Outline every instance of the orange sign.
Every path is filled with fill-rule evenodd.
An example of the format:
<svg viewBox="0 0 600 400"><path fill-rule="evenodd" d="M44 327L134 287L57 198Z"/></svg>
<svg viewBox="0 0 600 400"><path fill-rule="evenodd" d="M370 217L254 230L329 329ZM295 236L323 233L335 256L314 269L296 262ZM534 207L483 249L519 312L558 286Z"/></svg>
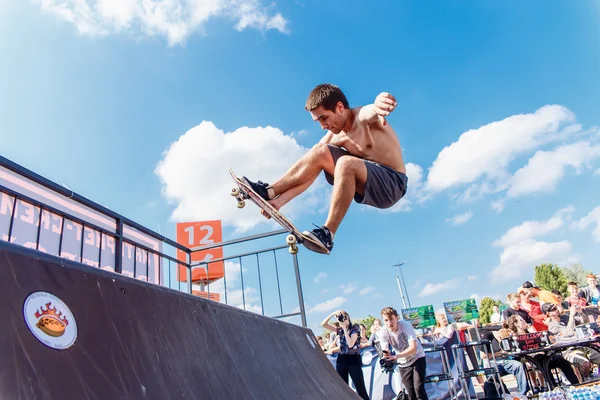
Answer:
<svg viewBox="0 0 600 400"><path fill-rule="evenodd" d="M177 242L189 248L206 246L222 242L222 229L220 220L213 220L211 221L205 221L178 223L176 227L176 237ZM224 277L224 261L219 261L212 263L208 263L208 274L206 266L196 267L192 270L192 282L202 282L206 284ZM208 262L213 259L218 259L223 258L223 247L217 247L211 249L193 252L191 254L191 263L204 262ZM187 282L187 268L184 266L179 266L178 275L178 280L182 282ZM187 263L187 254L181 250L177 250L177 259Z"/></svg>

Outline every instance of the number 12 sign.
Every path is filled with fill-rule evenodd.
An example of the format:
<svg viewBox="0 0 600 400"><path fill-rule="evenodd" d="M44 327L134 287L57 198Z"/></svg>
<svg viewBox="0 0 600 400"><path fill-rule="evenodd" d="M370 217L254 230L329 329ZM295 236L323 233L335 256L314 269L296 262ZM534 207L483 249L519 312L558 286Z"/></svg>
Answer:
<svg viewBox="0 0 600 400"><path fill-rule="evenodd" d="M220 220L214 220L210 221L203 221L178 223L176 227L177 236L177 242L189 248L213 245L211 244L222 242L222 229ZM194 268L192 272L192 282L199 282L208 283L224 277L224 261L213 262L208 264L208 274L207 276L206 266ZM219 247L190 253L192 263L203 262L208 262L214 259L219 259L223 257L223 247ZM182 282L187 281L187 272L185 266L179 266L178 280ZM187 254L181 250L177 250L177 259L184 262L187 262Z"/></svg>

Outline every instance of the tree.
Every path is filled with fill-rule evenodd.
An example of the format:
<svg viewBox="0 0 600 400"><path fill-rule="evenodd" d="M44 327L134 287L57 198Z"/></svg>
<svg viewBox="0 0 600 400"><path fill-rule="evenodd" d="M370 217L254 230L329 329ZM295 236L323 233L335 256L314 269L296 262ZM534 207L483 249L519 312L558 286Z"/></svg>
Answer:
<svg viewBox="0 0 600 400"><path fill-rule="evenodd" d="M586 276L593 272L589 271L586 271L581 264L573 264L568 267L560 268L567 281L573 281L577 283L579 287L583 287L587 285Z"/></svg>
<svg viewBox="0 0 600 400"><path fill-rule="evenodd" d="M367 337L371 338L370 337L371 333L371 327L373 324L376 318L369 314L367 318L360 320L352 321L353 324L361 324L365 325Z"/></svg>
<svg viewBox="0 0 600 400"><path fill-rule="evenodd" d="M556 289L564 296L567 292L567 279L560 268L554 264L542 264L535 267L534 284L543 289L550 291Z"/></svg>
<svg viewBox="0 0 600 400"><path fill-rule="evenodd" d="M486 324L490 323L490 318L493 312L493 306L496 305L500 307L503 303L499 300L495 300L489 297L485 297L481 300L479 313L480 315L480 320L482 324Z"/></svg>

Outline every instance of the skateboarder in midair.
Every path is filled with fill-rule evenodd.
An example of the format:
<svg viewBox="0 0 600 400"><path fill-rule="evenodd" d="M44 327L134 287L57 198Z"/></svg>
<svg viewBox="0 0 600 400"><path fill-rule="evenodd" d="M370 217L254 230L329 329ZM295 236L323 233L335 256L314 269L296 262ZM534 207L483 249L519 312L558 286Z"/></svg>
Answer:
<svg viewBox="0 0 600 400"><path fill-rule="evenodd" d="M303 234L319 242L330 251L333 247L333 239L353 199L358 203L384 209L391 207L405 195L408 181L401 148L397 135L385 119L395 108L398 103L390 93L379 93L374 103L360 107L350 108L348 101L340 88L331 84L320 84L311 91L305 105L313 120L319 122L322 128L327 132L317 144L301 158L278 180L271 185L260 181L254 182L245 177L241 178L255 191L278 210L284 205L307 189L323 170L327 180L333 187L328 216L324 225ZM304 241L304 245L314 251L323 251L309 241Z"/></svg>

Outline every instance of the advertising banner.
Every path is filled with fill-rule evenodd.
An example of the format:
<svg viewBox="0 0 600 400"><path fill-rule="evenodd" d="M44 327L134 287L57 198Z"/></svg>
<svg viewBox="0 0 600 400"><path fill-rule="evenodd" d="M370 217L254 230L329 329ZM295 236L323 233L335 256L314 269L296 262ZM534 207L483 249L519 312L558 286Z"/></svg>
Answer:
<svg viewBox="0 0 600 400"><path fill-rule="evenodd" d="M476 300L472 298L468 299L448 302L443 303L444 309L445 310L447 319L449 323L462 322L468 322L475 319L480 319L479 314L476 302Z"/></svg>
<svg viewBox="0 0 600 400"><path fill-rule="evenodd" d="M403 309L401 311L403 321L404 320L410 322L414 329L422 329L436 325L435 314L434 310L433 305L427 305L413 308Z"/></svg>

